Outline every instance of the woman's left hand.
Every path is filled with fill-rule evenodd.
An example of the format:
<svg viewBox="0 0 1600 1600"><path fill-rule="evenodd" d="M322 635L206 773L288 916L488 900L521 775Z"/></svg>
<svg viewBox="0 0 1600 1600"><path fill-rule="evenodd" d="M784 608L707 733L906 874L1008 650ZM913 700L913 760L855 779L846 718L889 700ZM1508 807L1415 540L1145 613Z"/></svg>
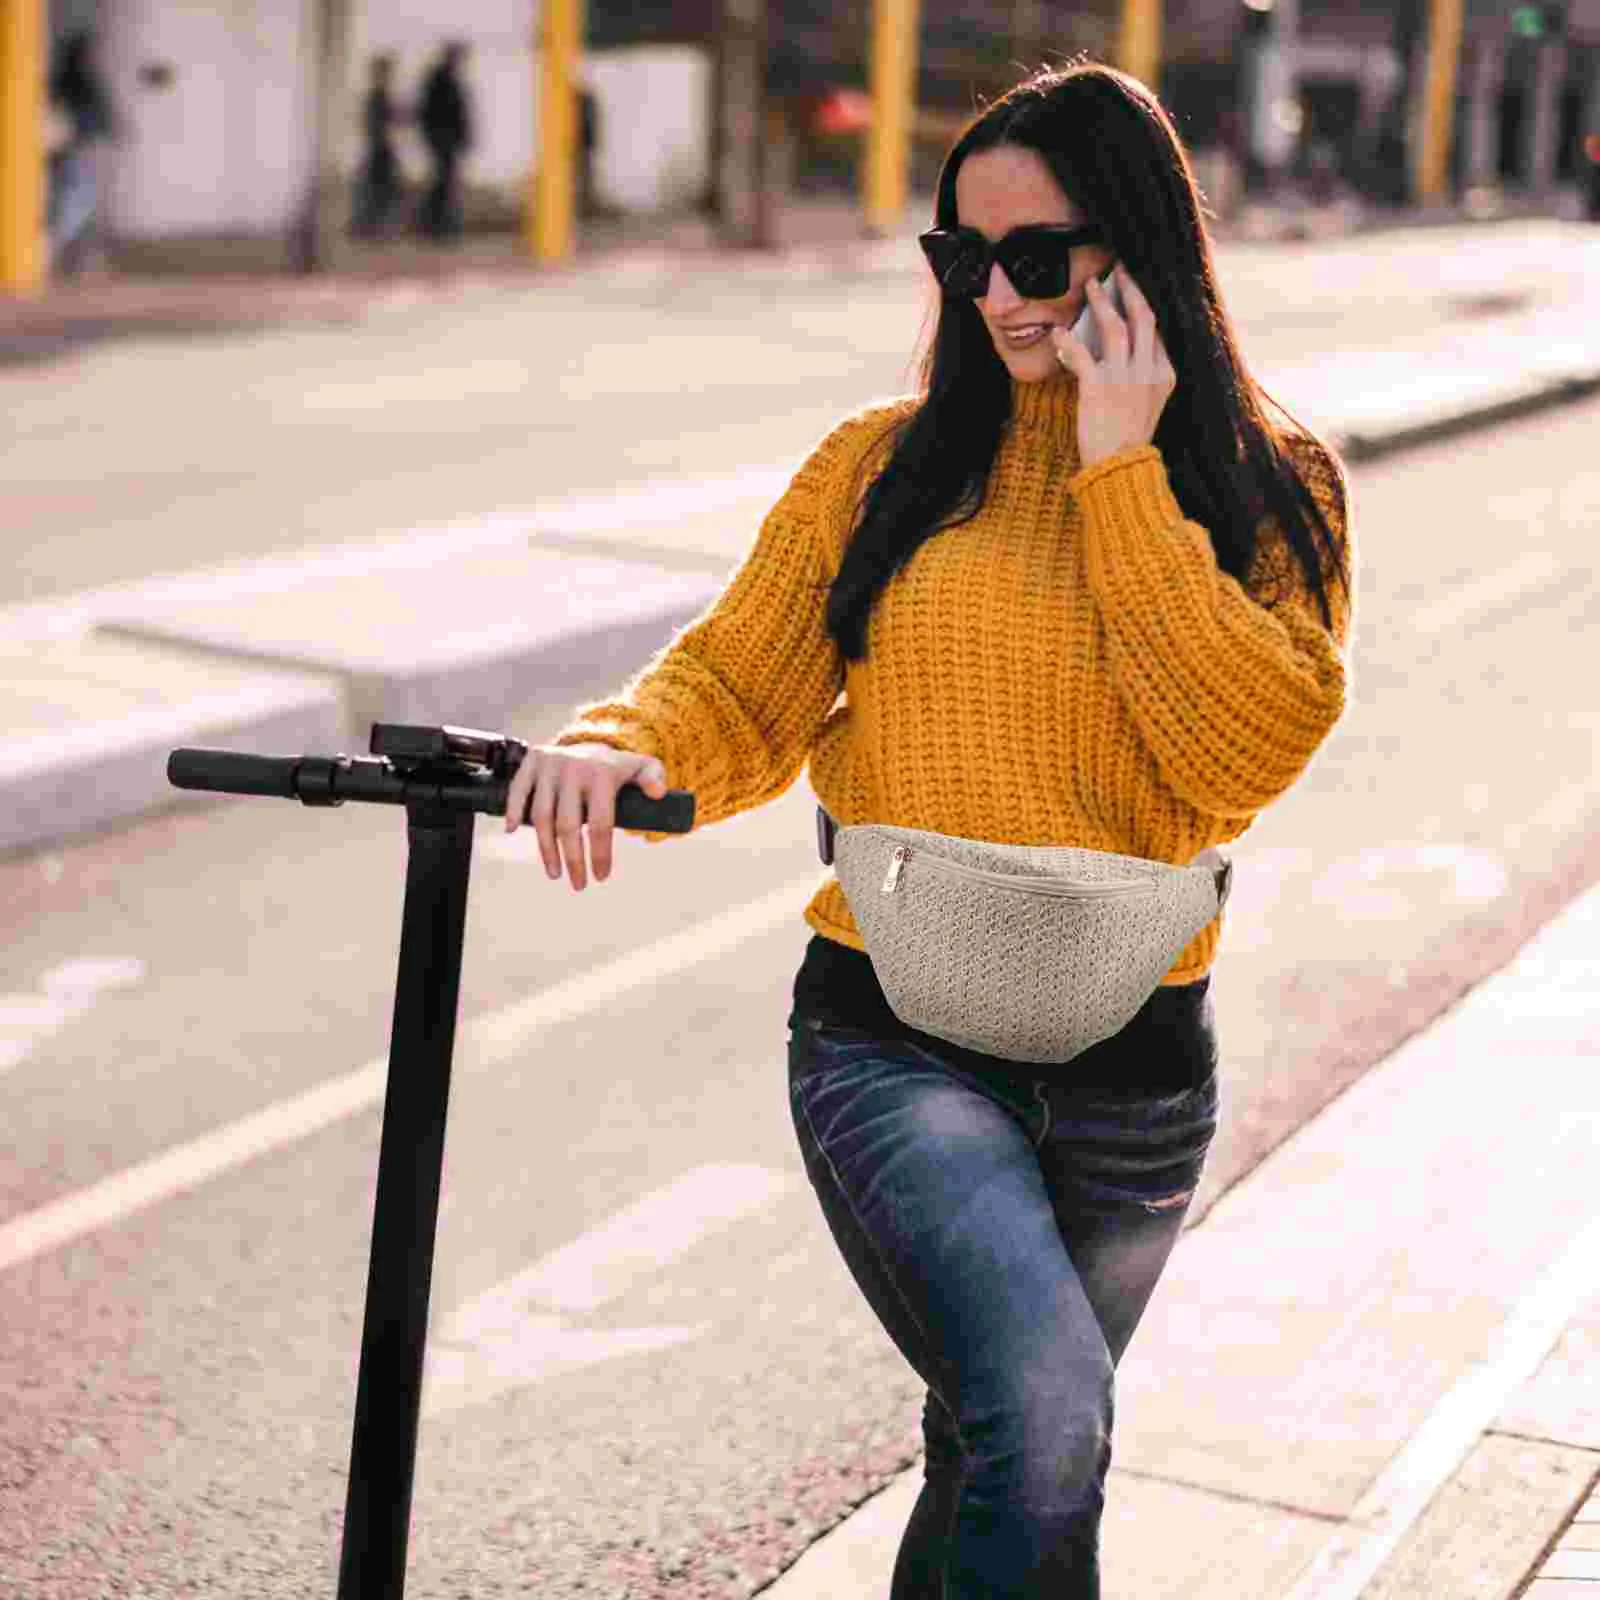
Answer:
<svg viewBox="0 0 1600 1600"><path fill-rule="evenodd" d="M1151 442L1162 412L1176 385L1176 374L1159 333L1152 308L1124 265L1119 262L1113 272L1127 312L1125 320L1094 276L1087 283L1088 303L1100 329L1103 357L1099 362L1065 326L1057 326L1051 334L1059 361L1079 379L1077 430L1081 468L1086 468L1118 452Z"/></svg>

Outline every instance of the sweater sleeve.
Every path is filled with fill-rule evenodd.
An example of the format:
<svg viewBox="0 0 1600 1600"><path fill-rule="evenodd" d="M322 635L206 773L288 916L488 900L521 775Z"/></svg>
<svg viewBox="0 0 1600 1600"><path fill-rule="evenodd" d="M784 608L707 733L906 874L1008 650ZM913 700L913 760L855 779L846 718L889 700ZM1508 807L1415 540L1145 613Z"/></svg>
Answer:
<svg viewBox="0 0 1600 1600"><path fill-rule="evenodd" d="M723 591L698 618L682 629L614 698L582 706L549 744L599 743L656 757L666 768L668 786L695 793L696 828L761 804L782 794L799 775L820 727L836 703L844 682L843 662L825 628L827 592L833 573L834 522L845 513L853 469L862 458L865 428L859 415L840 424L814 448L763 521L753 546ZM654 844L675 835L648 831L642 837Z"/></svg>
<svg viewBox="0 0 1600 1600"><path fill-rule="evenodd" d="M1326 558L1322 563L1332 628L1325 629L1318 604L1286 537L1272 518L1261 525L1253 563L1244 584L1219 569L1208 533L1179 509L1159 449L1152 445L1120 452L1077 474L1071 484L1084 511L1087 576L1106 634L1111 671L1144 741L1174 793L1201 812L1233 821L1247 820L1294 785L1342 714L1346 703L1351 602ZM1335 459L1309 440L1295 445L1295 463L1336 536L1344 575L1354 584L1354 540L1348 525L1348 490Z"/></svg>

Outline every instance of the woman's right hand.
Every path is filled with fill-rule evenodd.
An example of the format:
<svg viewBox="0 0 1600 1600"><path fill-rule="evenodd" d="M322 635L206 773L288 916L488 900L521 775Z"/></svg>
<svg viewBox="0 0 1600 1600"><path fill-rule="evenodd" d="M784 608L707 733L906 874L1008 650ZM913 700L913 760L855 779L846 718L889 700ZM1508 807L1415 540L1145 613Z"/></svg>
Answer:
<svg viewBox="0 0 1600 1600"><path fill-rule="evenodd" d="M658 759L600 744L576 744L567 746L541 745L530 747L508 790L505 818L506 833L513 833L524 818L533 826L548 876L559 880L564 858L574 891L581 891L586 885L583 827L587 822L594 879L604 881L611 872L616 791L632 781L654 799L667 794L666 770Z"/></svg>

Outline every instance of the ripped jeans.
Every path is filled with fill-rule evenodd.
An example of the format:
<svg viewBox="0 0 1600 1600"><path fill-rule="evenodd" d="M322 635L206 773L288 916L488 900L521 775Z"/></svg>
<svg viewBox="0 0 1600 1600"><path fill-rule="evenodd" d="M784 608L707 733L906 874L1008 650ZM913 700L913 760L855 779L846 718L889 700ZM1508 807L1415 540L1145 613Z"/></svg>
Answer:
<svg viewBox="0 0 1600 1600"><path fill-rule="evenodd" d="M1110 1458L1114 1372L1179 1235L1217 1123L1216 1061L1199 1086L1174 1093L1125 1094L1030 1079L1025 1063L1006 1073L969 1071L917 1045L798 1015L790 1018L790 1107L809 1178L843 1258L877 1318L924 1383L925 1482L900 1545L890 1600L1099 1600L1099 1527ZM1197 1025L1210 1046L1208 1006Z"/></svg>

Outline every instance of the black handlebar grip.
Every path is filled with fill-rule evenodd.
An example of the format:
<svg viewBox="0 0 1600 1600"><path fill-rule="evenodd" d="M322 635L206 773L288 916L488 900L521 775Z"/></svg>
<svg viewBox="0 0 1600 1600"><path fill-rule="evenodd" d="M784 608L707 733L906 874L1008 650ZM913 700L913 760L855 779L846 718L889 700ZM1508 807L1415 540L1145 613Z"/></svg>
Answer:
<svg viewBox="0 0 1600 1600"><path fill-rule="evenodd" d="M690 791L670 790L660 799L651 798L635 783L621 785L615 796L614 813L616 826L624 829L686 834L692 830L695 812L695 795Z"/></svg>
<svg viewBox="0 0 1600 1600"><path fill-rule="evenodd" d="M267 756L223 750L182 748L172 751L167 764L167 775L170 783L178 788L240 794L295 798L294 773L300 763L297 758Z"/></svg>

